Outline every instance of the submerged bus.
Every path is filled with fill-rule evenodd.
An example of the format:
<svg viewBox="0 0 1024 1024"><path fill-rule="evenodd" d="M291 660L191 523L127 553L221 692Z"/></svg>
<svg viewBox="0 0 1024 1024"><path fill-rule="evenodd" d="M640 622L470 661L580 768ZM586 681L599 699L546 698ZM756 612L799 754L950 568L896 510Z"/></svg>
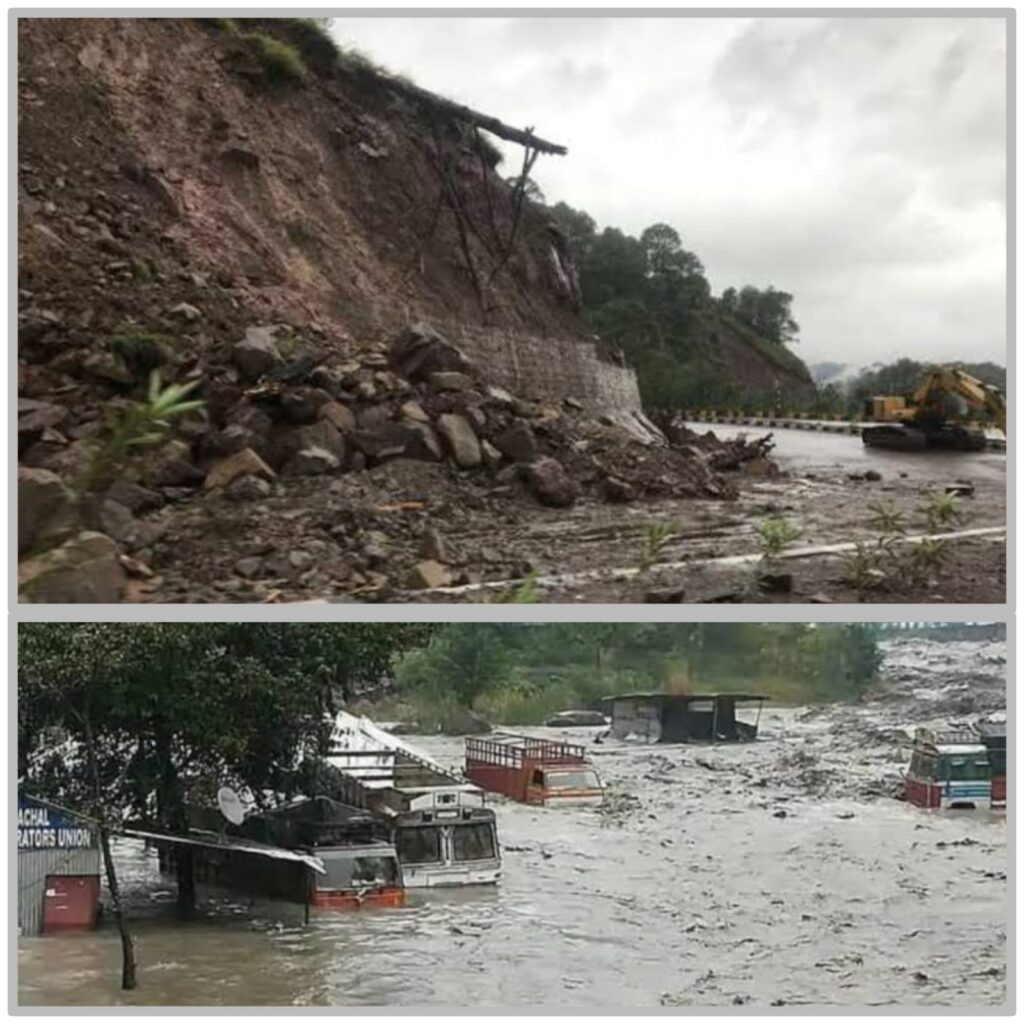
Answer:
<svg viewBox="0 0 1024 1024"><path fill-rule="evenodd" d="M344 800L372 813L398 852L406 887L431 887L497 883L501 873L501 857L494 811L486 806L482 789L447 769L367 719L340 712L335 721L326 763L335 770L337 787Z"/></svg>

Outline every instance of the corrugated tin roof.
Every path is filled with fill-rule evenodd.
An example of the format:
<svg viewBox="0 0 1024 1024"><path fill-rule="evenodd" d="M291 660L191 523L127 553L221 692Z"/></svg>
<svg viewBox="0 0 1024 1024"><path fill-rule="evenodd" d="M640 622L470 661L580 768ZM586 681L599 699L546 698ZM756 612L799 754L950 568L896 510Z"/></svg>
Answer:
<svg viewBox="0 0 1024 1024"><path fill-rule="evenodd" d="M708 700L728 699L737 702L763 702L769 698L765 695L723 693L703 694L677 694L660 691L653 692L639 692L616 695L606 699L615 700L663 699L685 703Z"/></svg>
<svg viewBox="0 0 1024 1024"><path fill-rule="evenodd" d="M122 830L122 834L129 837L153 841L246 853L271 859L304 863L319 874L326 874L326 870L320 858L303 852L268 845L237 837L193 830L186 834L178 834L128 826Z"/></svg>

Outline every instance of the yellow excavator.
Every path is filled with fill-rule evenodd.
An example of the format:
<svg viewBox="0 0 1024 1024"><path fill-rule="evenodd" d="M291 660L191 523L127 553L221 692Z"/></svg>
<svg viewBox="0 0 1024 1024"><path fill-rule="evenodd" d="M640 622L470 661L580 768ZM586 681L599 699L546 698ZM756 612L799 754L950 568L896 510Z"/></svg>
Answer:
<svg viewBox="0 0 1024 1024"><path fill-rule="evenodd" d="M866 401L865 415L874 423L862 429L862 441L868 446L909 451L936 449L978 451L986 448L986 427L997 427L1006 434L1006 401L999 389L985 383L954 366L937 366L927 373L910 396L878 396Z"/></svg>

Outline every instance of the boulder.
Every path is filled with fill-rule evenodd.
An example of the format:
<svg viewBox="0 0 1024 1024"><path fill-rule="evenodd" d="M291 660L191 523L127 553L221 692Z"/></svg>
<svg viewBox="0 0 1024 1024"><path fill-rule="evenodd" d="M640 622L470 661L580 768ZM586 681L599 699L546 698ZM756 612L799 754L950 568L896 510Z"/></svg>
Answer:
<svg viewBox="0 0 1024 1024"><path fill-rule="evenodd" d="M436 392L455 391L463 392L473 389L473 380L464 373L456 371L438 371L430 374L428 383L432 391Z"/></svg>
<svg viewBox="0 0 1024 1024"><path fill-rule="evenodd" d="M327 420L338 430L345 433L350 432L355 429L355 416L349 408L341 403L333 400L325 403L319 410L320 418Z"/></svg>
<svg viewBox="0 0 1024 1024"><path fill-rule="evenodd" d="M103 534L85 531L76 535L57 547L21 563L18 568L19 600L29 603L114 603L122 600L127 580L127 576L119 560L117 547L111 539Z"/></svg>
<svg viewBox="0 0 1024 1024"><path fill-rule="evenodd" d="M315 422L320 416L322 408L331 401L330 395L322 389L311 387L296 387L289 390L281 396L281 406L285 419L289 422L297 424L307 424Z"/></svg>
<svg viewBox="0 0 1024 1024"><path fill-rule="evenodd" d="M484 439L481 443L481 451L484 464L491 470L499 468L502 462L502 454L488 441Z"/></svg>
<svg viewBox="0 0 1024 1024"><path fill-rule="evenodd" d="M438 588L450 585L452 581L451 572L447 567L432 559L425 559L414 566L406 582L408 588L417 590Z"/></svg>
<svg viewBox="0 0 1024 1024"><path fill-rule="evenodd" d="M283 361L274 337L275 328L267 326L253 326L246 329L244 339L236 343L232 348L232 358L238 369L245 378L253 381L279 366Z"/></svg>
<svg viewBox="0 0 1024 1024"><path fill-rule="evenodd" d="M212 466L207 473L204 486L208 490L226 486L237 478L248 475L258 476L266 480L273 480L277 474L251 449L247 448L221 459Z"/></svg>
<svg viewBox="0 0 1024 1024"><path fill-rule="evenodd" d="M477 466L482 462L482 453L478 439L468 420L461 415L448 413L440 416L437 421L437 429L444 440L454 460L458 466L466 468Z"/></svg>
<svg viewBox="0 0 1024 1024"><path fill-rule="evenodd" d="M73 531L77 520L77 508L75 496L58 475L48 470L18 466L18 552L22 553L38 544L52 542Z"/></svg>
<svg viewBox="0 0 1024 1024"><path fill-rule="evenodd" d="M66 421L70 413L65 406L52 403L19 397L18 402L18 428L19 442L28 438L34 439L50 428L60 428Z"/></svg>
<svg viewBox="0 0 1024 1024"><path fill-rule="evenodd" d="M322 475L340 469L340 463L337 457L331 452L323 448L315 446L298 451L288 462L285 471L291 475L310 476Z"/></svg>
<svg viewBox="0 0 1024 1024"><path fill-rule="evenodd" d="M603 491L605 499L610 502L617 503L624 503L632 501L635 496L634 488L627 482L619 478L612 476L608 476L603 483Z"/></svg>
<svg viewBox="0 0 1024 1024"><path fill-rule="evenodd" d="M411 382L424 381L434 372L454 371L464 373L470 368L470 363L462 351L448 341L437 331L428 325L420 323L406 328L390 341L388 353L389 363L393 370Z"/></svg>
<svg viewBox="0 0 1024 1024"><path fill-rule="evenodd" d="M396 422L388 421L369 428L357 430L352 438L354 444L367 459L376 464L394 458L403 457L424 461L436 461L442 458L442 449L436 434L429 425L412 421Z"/></svg>
<svg viewBox="0 0 1024 1024"><path fill-rule="evenodd" d="M445 563L449 561L446 545L439 532L435 528L427 526L420 537L419 553L422 558L439 563Z"/></svg>
<svg viewBox="0 0 1024 1024"><path fill-rule="evenodd" d="M273 466L285 467L299 451L316 448L325 450L334 456L340 466L346 465L348 450L345 438L337 428L326 418L300 427L278 426L273 433L271 450Z"/></svg>
<svg viewBox="0 0 1024 1024"><path fill-rule="evenodd" d="M517 422L495 437L493 441L495 448L510 460L520 463L533 463L537 458L539 453L536 438L529 424Z"/></svg>
<svg viewBox="0 0 1024 1024"><path fill-rule="evenodd" d="M402 417L407 420L430 424L430 418L420 403L414 400L409 400L402 404L399 411Z"/></svg>
<svg viewBox="0 0 1024 1024"><path fill-rule="evenodd" d="M239 502L244 501L259 500L269 496L273 489L271 484L260 476L246 475L234 479L224 490L225 497L230 500Z"/></svg>
<svg viewBox="0 0 1024 1024"><path fill-rule="evenodd" d="M575 502L577 495L577 488L562 466L554 458L543 457L522 467L522 474L531 492L542 504L554 507L569 507Z"/></svg>
<svg viewBox="0 0 1024 1024"><path fill-rule="evenodd" d="M106 492L106 497L129 509L132 513L137 514L162 507L165 503L163 496L159 493L127 480L122 479L115 482Z"/></svg>
<svg viewBox="0 0 1024 1024"><path fill-rule="evenodd" d="M148 475L148 481L154 486L179 487L191 487L202 483L205 474L193 464L190 446L181 440L172 440L165 444L155 459Z"/></svg>

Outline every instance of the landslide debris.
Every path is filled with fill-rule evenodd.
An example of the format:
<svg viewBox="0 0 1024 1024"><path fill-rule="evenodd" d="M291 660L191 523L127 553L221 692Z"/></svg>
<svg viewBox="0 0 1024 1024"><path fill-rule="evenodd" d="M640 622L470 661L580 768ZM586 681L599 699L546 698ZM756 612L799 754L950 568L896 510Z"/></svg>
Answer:
<svg viewBox="0 0 1024 1024"><path fill-rule="evenodd" d="M88 423L85 405L60 406L58 417L67 434L40 425L36 403L22 412L24 454L22 506L34 520L34 506L46 501L66 537L71 505L81 528L108 535L126 557L122 571L136 581L128 596L161 600L341 598L382 599L398 591L528 575L538 567L510 559L496 536L493 549L468 555L457 548L461 528L479 509L499 514L513 532L543 507L564 511L580 500L622 503L666 496L729 499L737 496L735 481L714 467L764 461L769 445L694 435L686 445L670 445L641 414L594 414L570 397L557 406L521 398L490 385L459 349L428 325L412 325L391 339L343 356L313 333L303 338L277 324L244 327L237 342L215 345L189 370L206 405L184 423L180 437L138 464L137 480L121 479L102 493L75 496L72 490L94 435L76 429ZM49 600L32 562L22 588L23 599ZM279 341L288 338L290 358L281 357ZM109 401L129 400L111 389ZM256 350L266 356L253 368Z"/></svg>
<svg viewBox="0 0 1024 1024"><path fill-rule="evenodd" d="M590 337L552 253L557 240L542 211L526 206L504 271L493 278L482 313L453 221L438 217L437 159L443 152L474 216L493 215L502 238L519 215L510 190L457 123L433 134L421 111L368 76L329 77L274 87L250 74L236 39L210 25L175 19L23 19L19 24L18 420L20 597L26 601L380 600L406 591L491 579L524 578L541 568L524 539L545 516L567 516L582 501L629 503L664 497L732 499L737 466L770 467L767 448L697 436L670 444L642 414L591 409L571 394L554 403L505 391L430 322L492 324L568 341ZM174 420L172 440L138 452L131 471L101 485L89 470L119 414L143 401L153 373L166 383L191 384L203 407ZM463 540L481 518L504 525L483 545ZM471 238L470 253L481 258L483 242Z"/></svg>

